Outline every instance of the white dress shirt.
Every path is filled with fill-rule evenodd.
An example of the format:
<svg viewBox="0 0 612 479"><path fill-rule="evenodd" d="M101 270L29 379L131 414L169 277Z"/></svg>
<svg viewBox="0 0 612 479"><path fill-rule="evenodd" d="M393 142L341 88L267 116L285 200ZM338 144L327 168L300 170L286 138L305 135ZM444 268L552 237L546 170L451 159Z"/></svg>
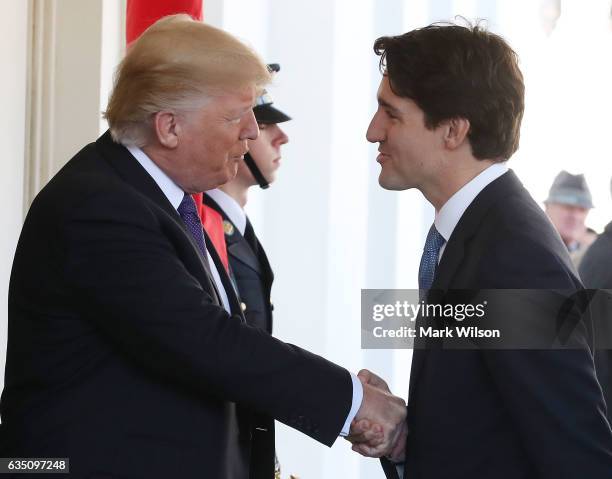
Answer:
<svg viewBox="0 0 612 479"><path fill-rule="evenodd" d="M434 222L436 229L444 238L446 242L441 248L438 258L438 263L444 252L446 245L456 226L466 210L476 197L487 185L507 172L508 168L505 162L503 163L496 163L490 166L466 184L454 194L449 199L436 214Z"/></svg>
<svg viewBox="0 0 612 479"><path fill-rule="evenodd" d="M138 147L126 147L128 150L153 179L173 206L177 210L184 196L184 191L175 183ZM216 189L207 192L219 205L242 234L244 234L247 218L245 212L233 198L220 190ZM363 386L355 374L351 373L353 395L351 408L340 435L344 436L348 435L351 423L360 408L363 397ZM207 250L206 250L211 272L226 311L231 314L228 297L215 264Z"/></svg>

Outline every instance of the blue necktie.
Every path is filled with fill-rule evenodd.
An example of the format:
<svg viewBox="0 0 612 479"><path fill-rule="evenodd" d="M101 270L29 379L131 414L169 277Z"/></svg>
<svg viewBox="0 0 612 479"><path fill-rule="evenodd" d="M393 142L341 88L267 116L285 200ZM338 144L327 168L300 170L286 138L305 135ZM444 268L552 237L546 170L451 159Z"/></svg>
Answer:
<svg viewBox="0 0 612 479"><path fill-rule="evenodd" d="M197 245L201 253L204 266L208 274L208 281L215 294L217 301L219 305L223 304L221 300L217 287L212 279L211 267L208 260L202 224L196 208L195 202L191 195L186 193L177 210L180 216Z"/></svg>
<svg viewBox="0 0 612 479"><path fill-rule="evenodd" d="M187 227L190 233L197 245L205 260L207 260L207 256L203 231L203 227L201 221L197 212L195 202L191 195L186 193L177 210L181 218Z"/></svg>
<svg viewBox="0 0 612 479"><path fill-rule="evenodd" d="M435 224L432 224L427 236L420 264L418 280L419 280L419 289L424 290L430 289L433 283L437 267L439 254L441 248L446 241L443 236L439 233L435 227Z"/></svg>

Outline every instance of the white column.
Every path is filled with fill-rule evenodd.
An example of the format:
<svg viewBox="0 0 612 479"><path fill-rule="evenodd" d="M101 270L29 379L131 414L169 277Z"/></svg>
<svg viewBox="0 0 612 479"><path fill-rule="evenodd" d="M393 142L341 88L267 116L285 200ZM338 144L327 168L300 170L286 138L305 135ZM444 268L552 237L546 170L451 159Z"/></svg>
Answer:
<svg viewBox="0 0 612 479"><path fill-rule="evenodd" d="M101 52L99 73L100 79L99 104L99 111L103 112L106 108L108 100L113 84L114 73L125 53L126 29L126 20L125 16L126 8L126 0L102 0ZM107 121L99 115L99 133L101 134L108 129Z"/></svg>
<svg viewBox="0 0 612 479"><path fill-rule="evenodd" d="M26 151L26 167L25 202L27 207L38 192L63 165L86 144L95 140L107 125L101 118L101 112L105 108L112 81L112 74L124 50L125 0L36 0L31 3L30 25L32 42L30 52L30 74L31 94Z"/></svg>
<svg viewBox="0 0 612 479"><path fill-rule="evenodd" d="M26 94L26 66L28 38L27 33L27 19L28 3L23 1L0 0L0 10L3 14L0 20L3 40L0 44L0 54L3 64L2 75L0 75L0 103L2 107L0 118L0 141L3 151L3 160L0 164L0 194L2 233L0 239L0 385L3 384L6 343L8 286L11 266L17 240L23 220L23 191Z"/></svg>

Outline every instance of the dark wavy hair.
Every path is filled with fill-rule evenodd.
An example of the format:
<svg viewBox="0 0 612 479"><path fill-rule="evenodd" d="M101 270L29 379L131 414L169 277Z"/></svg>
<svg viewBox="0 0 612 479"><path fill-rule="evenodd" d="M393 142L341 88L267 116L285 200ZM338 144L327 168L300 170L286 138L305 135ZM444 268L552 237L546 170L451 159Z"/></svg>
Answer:
<svg viewBox="0 0 612 479"><path fill-rule="evenodd" d="M380 37L374 42L374 52L380 56L380 68L382 73L388 76L392 91L398 96L410 98L424 111L426 126L431 129L439 125L442 121L454 118L466 118L471 123L468 136L474 157L478 159L506 160L518 149L521 123L524 109L524 88L523 77L518 65L518 56L502 37L487 31L479 26L436 23L401 35Z"/></svg>

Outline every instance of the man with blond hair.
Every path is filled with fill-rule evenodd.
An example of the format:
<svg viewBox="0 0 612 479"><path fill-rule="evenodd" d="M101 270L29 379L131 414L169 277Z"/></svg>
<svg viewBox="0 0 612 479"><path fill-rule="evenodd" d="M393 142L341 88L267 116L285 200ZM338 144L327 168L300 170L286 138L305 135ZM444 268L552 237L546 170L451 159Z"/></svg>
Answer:
<svg viewBox="0 0 612 479"><path fill-rule="evenodd" d="M270 77L265 65L252 51L229 34L181 15L157 21L131 46L119 69L106 114L111 130L84 148L41 190L27 215L14 259L9 296L9 329L5 383L1 404L0 457L68 458L71 478L249 478L255 461L273 461L273 457L251 457L253 414L268 415L330 446L340 434L347 434L352 419L368 418L379 426L371 446L387 453L402 427L405 412L402 400L361 382L344 369L295 346L278 341L265 332L246 325L230 283L213 249L207 245L191 194L212 189L231 179L258 130L252 109L256 96ZM66 472L60 462L53 472Z"/></svg>

